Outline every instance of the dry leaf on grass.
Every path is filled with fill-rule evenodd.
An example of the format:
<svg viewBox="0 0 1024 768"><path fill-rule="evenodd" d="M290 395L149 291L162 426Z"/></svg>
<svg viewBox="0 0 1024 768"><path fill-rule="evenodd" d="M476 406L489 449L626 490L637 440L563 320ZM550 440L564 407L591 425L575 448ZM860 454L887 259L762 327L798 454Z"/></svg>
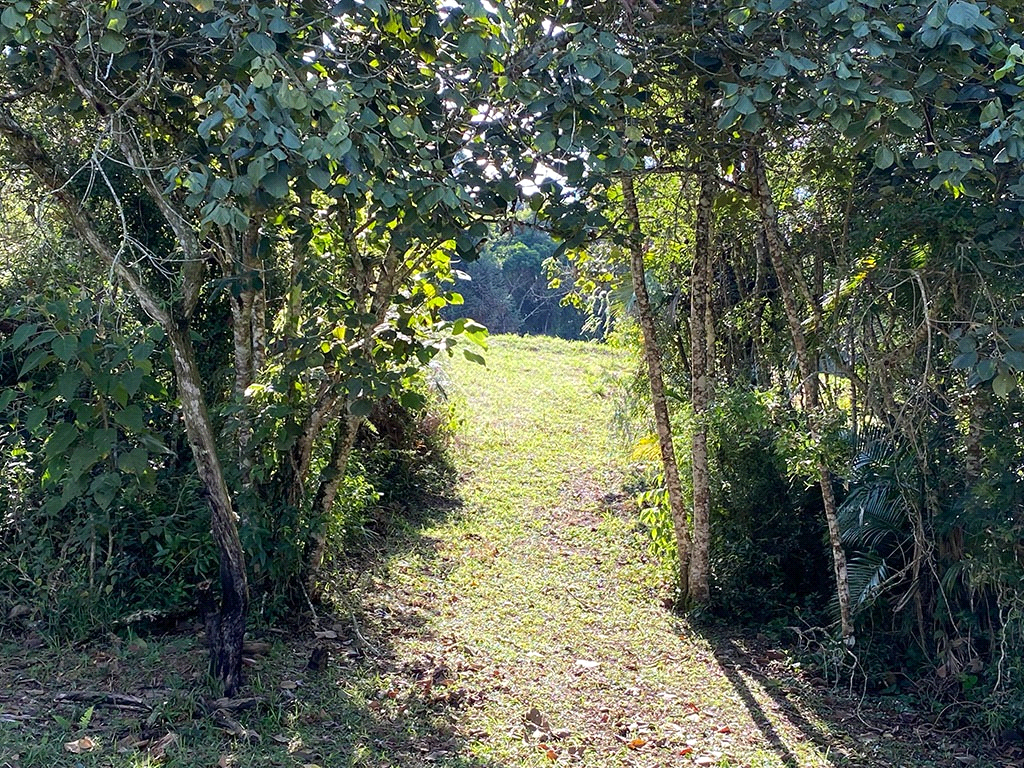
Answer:
<svg viewBox="0 0 1024 768"><path fill-rule="evenodd" d="M98 747L97 743L89 737L83 737L65 744L64 747L67 752L74 754L81 754L93 751Z"/></svg>
<svg viewBox="0 0 1024 768"><path fill-rule="evenodd" d="M166 755L167 750L175 744L178 739L178 735L173 732L168 732L165 736L151 743L146 750L152 760L162 760Z"/></svg>

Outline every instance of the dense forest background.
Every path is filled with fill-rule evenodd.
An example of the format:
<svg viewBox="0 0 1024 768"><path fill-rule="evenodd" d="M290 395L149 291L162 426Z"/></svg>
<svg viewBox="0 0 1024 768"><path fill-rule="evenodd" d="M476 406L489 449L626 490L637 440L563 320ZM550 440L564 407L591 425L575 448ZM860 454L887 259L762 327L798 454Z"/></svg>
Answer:
<svg viewBox="0 0 1024 768"><path fill-rule="evenodd" d="M17 1L0 12L0 213L3 219L0 338L0 583L8 624L73 636L204 607L215 675L229 695L241 688L241 643L247 620L284 620L331 596L330 564L372 533L375 510L394 508L452 479L441 453L445 426L458 417L436 388L437 361L455 352L483 363L486 329L600 339L635 350L644 362L635 386L622 396L617 425L637 465L638 518L666 563L676 606L698 617L791 629L849 681L916 696L995 736L1015 732L1024 716L1024 449L1022 253L1024 39L1018 7L961 0L888 4L856 0L699 3L300 3L136 0L114 4Z"/></svg>

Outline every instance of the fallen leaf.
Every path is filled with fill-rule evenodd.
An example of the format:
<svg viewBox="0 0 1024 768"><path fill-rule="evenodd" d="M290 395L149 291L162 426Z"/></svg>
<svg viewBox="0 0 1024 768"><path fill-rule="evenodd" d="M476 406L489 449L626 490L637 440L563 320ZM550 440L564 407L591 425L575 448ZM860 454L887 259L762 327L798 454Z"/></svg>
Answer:
<svg viewBox="0 0 1024 768"><path fill-rule="evenodd" d="M575 666L577 666L586 669L592 669L596 668L600 666L600 662L581 659L575 660Z"/></svg>
<svg viewBox="0 0 1024 768"><path fill-rule="evenodd" d="M692 722L698 722L700 719L700 714L695 712L686 716L685 720Z"/></svg>
<svg viewBox="0 0 1024 768"><path fill-rule="evenodd" d="M687 746L679 750L679 755L687 755L692 753L693 751L693 747Z"/></svg>
<svg viewBox="0 0 1024 768"><path fill-rule="evenodd" d="M638 749L644 746L648 743L646 739L637 737L633 739L627 743L627 747L631 749Z"/></svg>
<svg viewBox="0 0 1024 768"><path fill-rule="evenodd" d="M84 737L64 744L65 750L73 754L81 754L95 750L97 746L96 742L89 737Z"/></svg>
<svg viewBox="0 0 1024 768"><path fill-rule="evenodd" d="M298 682L293 680L282 680L279 684L279 688L283 690L295 690L298 686Z"/></svg>
<svg viewBox="0 0 1024 768"><path fill-rule="evenodd" d="M696 765L701 766L711 766L715 764L716 760L710 756L703 755L697 757L694 761Z"/></svg>
<svg viewBox="0 0 1024 768"><path fill-rule="evenodd" d="M166 751L177 742L178 738L177 734L173 732L168 732L165 736L155 741L148 747L147 751L152 760L162 760L166 755Z"/></svg>
<svg viewBox="0 0 1024 768"><path fill-rule="evenodd" d="M723 725L717 729L717 732L721 734L729 734L732 732L730 727L727 725Z"/></svg>

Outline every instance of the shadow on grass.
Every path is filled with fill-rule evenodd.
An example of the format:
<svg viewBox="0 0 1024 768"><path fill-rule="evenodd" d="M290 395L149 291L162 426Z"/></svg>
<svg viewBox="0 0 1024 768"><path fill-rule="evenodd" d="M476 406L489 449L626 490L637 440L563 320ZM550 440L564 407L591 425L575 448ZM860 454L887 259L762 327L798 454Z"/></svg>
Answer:
<svg viewBox="0 0 1024 768"><path fill-rule="evenodd" d="M1009 765L994 757L980 739L932 728L921 715L906 711L895 713L879 698L847 699L843 693L815 691L797 682L800 675L787 665L785 654L756 640L709 629L701 632L711 646L720 668L745 706L767 743L786 768L800 768L804 764L793 751L796 742L813 744L829 766L844 768L851 766L899 766L903 768L934 768L963 763L983 767Z"/></svg>
<svg viewBox="0 0 1024 768"><path fill-rule="evenodd" d="M286 766L314 765L335 768L504 768L503 764L471 754L470 741L480 735L460 731L461 713L486 693L460 687L459 669L445 661L450 638L437 638L429 627L437 603L430 591L430 575L445 568L436 543L424 531L460 512L458 504L434 497L414 516L394 516L359 557L346 559L336 575L349 586L332 615L318 611L304 631L268 627L251 629L249 639L270 640L270 648L254 653L241 696L253 699L248 707L219 716L211 713L206 650L197 622L187 632L164 636L114 638L74 647L29 647L18 641L4 648L5 668L0 669L0 768L49 768L69 760L67 743L87 737L95 746L74 757L74 766L124 768L159 762L164 768ZM388 563L414 561L425 577L403 591L389 589ZM102 699L62 698L67 692L100 696L113 693L135 697L142 704L132 712ZM314 672L308 664L327 650L326 668Z"/></svg>
<svg viewBox="0 0 1024 768"><path fill-rule="evenodd" d="M449 497L433 496L421 499L415 514L402 513L385 522L372 547L343 563L336 576L348 588L337 606L335 627L340 636L330 651L343 657L320 682L343 692L333 715L334 754L350 756L347 764L328 759L327 764L414 768L421 766L445 766L449 768L503 768L501 763L468 754L468 744L473 735L459 730L460 712L473 705L485 693L461 687L457 666L446 655L458 639L438 636L430 627L439 602L430 584L448 571L437 542L424 531L461 513L461 503ZM383 590L390 581L390 567L416 570L423 576L415 586ZM398 651L398 644L405 645L405 654ZM418 649L410 655L411 645Z"/></svg>
<svg viewBox="0 0 1024 768"><path fill-rule="evenodd" d="M780 711L788 724L798 732L800 740L805 740L815 745L822 754L829 755L835 748L834 739L805 718L781 690L778 684L767 677L754 659L750 650L744 647L733 637L726 637L716 633L706 633L705 637L710 643L719 666L746 707L751 718L761 732L766 742L775 753L786 768L801 768L802 764L790 748L749 682L753 680L774 705L773 709ZM834 759L830 757L827 763L832 766L844 766L850 763L844 758ZM819 711L818 715L827 721L831 712Z"/></svg>

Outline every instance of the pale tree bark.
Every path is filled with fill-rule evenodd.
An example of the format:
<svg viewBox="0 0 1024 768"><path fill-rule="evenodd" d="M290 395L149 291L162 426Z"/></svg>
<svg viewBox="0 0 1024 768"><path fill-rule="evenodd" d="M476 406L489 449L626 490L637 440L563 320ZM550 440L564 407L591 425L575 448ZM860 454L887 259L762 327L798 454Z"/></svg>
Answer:
<svg viewBox="0 0 1024 768"><path fill-rule="evenodd" d="M238 534L237 519L216 451L216 445L186 321L177 319L168 304L147 286L141 276L119 258L117 250L109 245L73 193L70 180L35 137L20 124L7 107L0 106L0 133L6 140L10 153L32 173L59 204L73 229L130 289L142 308L166 333L171 350L182 415L189 443L211 512L211 529L220 555L221 609L210 625L211 672L223 683L225 695L233 695L242 684L241 650L244 637L248 592L243 552ZM196 244L189 235L180 245L188 254ZM194 298L186 294L184 315L194 307ZM166 216L174 214L163 200L158 206ZM184 225L181 220L169 221L176 234Z"/></svg>
<svg viewBox="0 0 1024 768"><path fill-rule="evenodd" d="M677 549L680 596L684 605L691 602L690 575L691 540L684 495L677 463L665 390L662 361L658 346L652 309L646 283L645 274L643 233L637 204L633 176L627 173L622 178L625 212L629 228L629 246L632 281L643 340L643 351L650 383L653 408Z"/></svg>
<svg viewBox="0 0 1024 768"><path fill-rule="evenodd" d="M713 342L713 323L711 309L711 279L712 209L716 186L714 176L706 169L702 169L699 178L700 187L695 226L695 245L690 294L691 366L691 398L694 414L694 424L691 435L691 458L693 489L693 547L689 573L689 583L692 602L699 604L709 600L710 516L710 480L708 456L706 420L711 398L710 378L714 355Z"/></svg>
<svg viewBox="0 0 1024 768"><path fill-rule="evenodd" d="M810 436L815 445L820 444L820 398L817 360L809 347L798 308L794 288L795 280L788 265L787 250L778 225L778 213L772 197L763 160L756 146L749 153L752 192L760 212L765 242L769 258L777 277L785 313L796 355L801 382L805 394L804 403ZM822 457L816 463L832 554L843 642L850 648L855 642L846 558L842 545L831 473Z"/></svg>
<svg viewBox="0 0 1024 768"><path fill-rule="evenodd" d="M326 467L321 476L319 486L313 502L313 516L316 524L308 540L303 560L305 569L304 584L309 596L314 599L319 599L321 595L320 575L326 548L329 523L341 484L344 480L349 458L353 450L362 418L348 415L339 418L338 430L333 442L331 456Z"/></svg>

